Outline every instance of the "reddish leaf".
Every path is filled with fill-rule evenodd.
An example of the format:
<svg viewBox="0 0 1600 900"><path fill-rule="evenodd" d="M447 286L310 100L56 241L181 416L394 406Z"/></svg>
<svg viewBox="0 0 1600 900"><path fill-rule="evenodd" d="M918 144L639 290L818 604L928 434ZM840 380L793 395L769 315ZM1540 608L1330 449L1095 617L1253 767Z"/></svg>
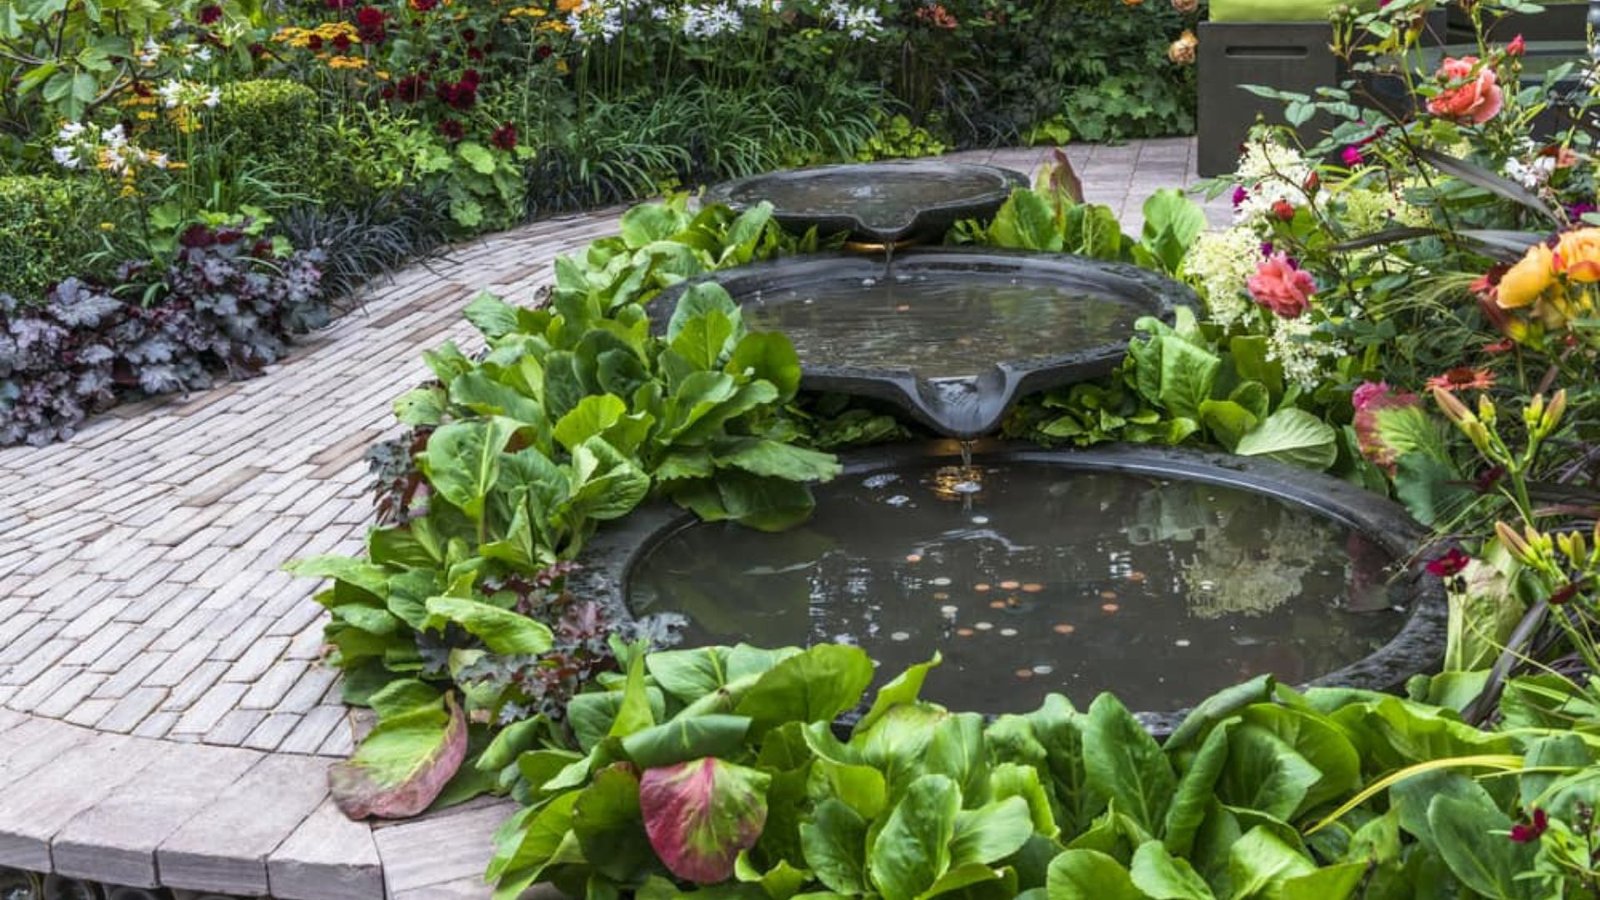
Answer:
<svg viewBox="0 0 1600 900"><path fill-rule="evenodd" d="M772 778L768 774L707 756L672 766L647 769L640 782L640 801L647 834L658 857L675 876L699 884L714 884L732 877L738 853L753 846L761 836L767 816L766 792Z"/></svg>
<svg viewBox="0 0 1600 900"><path fill-rule="evenodd" d="M436 701L383 719L348 761L336 764L330 770L330 785L334 801L349 818L405 818L419 814L429 806L458 770L467 752L467 721L451 694L445 694L442 704Z"/></svg>

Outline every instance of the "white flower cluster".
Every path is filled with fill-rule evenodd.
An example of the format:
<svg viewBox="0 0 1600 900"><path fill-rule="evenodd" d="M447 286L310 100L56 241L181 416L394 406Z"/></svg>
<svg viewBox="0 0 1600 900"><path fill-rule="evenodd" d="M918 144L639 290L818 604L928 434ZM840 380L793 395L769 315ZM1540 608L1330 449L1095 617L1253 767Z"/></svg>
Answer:
<svg viewBox="0 0 1600 900"><path fill-rule="evenodd" d="M685 7L682 28L684 35L691 39L710 39L739 32L745 26L741 12L733 4L692 4Z"/></svg>
<svg viewBox="0 0 1600 900"><path fill-rule="evenodd" d="M220 103L221 95L220 88L193 81L180 81L176 79L169 79L157 89L156 93L164 107L169 109L184 108L192 108L197 106L214 107Z"/></svg>
<svg viewBox="0 0 1600 900"><path fill-rule="evenodd" d="M866 5L853 5L843 0L831 0L825 10L826 17L830 19L836 27L845 32L853 39L875 41L883 29L883 20L877 9Z"/></svg>
<svg viewBox="0 0 1600 900"><path fill-rule="evenodd" d="M1226 328L1251 312L1252 302L1246 294L1246 280L1255 273L1262 258L1260 249L1261 241L1248 227L1236 226L1222 231L1208 231L1200 234L1183 261L1183 273L1196 288L1206 303L1212 320Z"/></svg>
<svg viewBox="0 0 1600 900"><path fill-rule="evenodd" d="M1292 320L1272 316L1272 332L1268 341L1268 358L1282 364L1286 378L1308 390L1314 389L1322 382L1325 371L1324 361L1346 355L1347 349L1336 341L1313 339L1320 326L1311 315L1303 315Z"/></svg>
<svg viewBox="0 0 1600 900"><path fill-rule="evenodd" d="M1247 143L1237 169L1237 175L1244 182L1245 194L1235 209L1235 221L1240 222L1259 221L1271 215L1273 205L1281 199L1299 207L1308 203L1321 203L1324 199L1322 191L1314 195L1306 190L1316 169L1299 152L1274 140L1253 136Z"/></svg>
<svg viewBox="0 0 1600 900"><path fill-rule="evenodd" d="M51 156L57 164L69 170L76 170L88 165L120 175L128 175L136 165L148 165L163 169L168 168L169 160L165 154L150 152L129 143L121 124L104 129L92 124L70 122L63 125L57 135L58 144L51 149Z"/></svg>
<svg viewBox="0 0 1600 900"><path fill-rule="evenodd" d="M587 42L597 39L609 44L621 34L624 24L624 11L637 4L628 0L605 2L590 0L573 9L568 16L567 23L573 35L581 41Z"/></svg>

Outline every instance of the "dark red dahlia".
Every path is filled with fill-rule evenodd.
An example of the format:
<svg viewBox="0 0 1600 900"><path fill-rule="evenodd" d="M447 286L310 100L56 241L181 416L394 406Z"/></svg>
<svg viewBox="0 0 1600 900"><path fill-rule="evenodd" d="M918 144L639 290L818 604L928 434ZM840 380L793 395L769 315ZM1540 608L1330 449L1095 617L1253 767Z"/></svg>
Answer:
<svg viewBox="0 0 1600 900"><path fill-rule="evenodd" d="M552 48L547 45L541 45L536 49L535 54L536 59L541 61L550 57L553 53Z"/></svg>
<svg viewBox="0 0 1600 900"><path fill-rule="evenodd" d="M364 43L376 45L384 42L387 38L385 27L387 16L382 10L371 6L364 6L356 11L356 19L358 35Z"/></svg>
<svg viewBox="0 0 1600 900"><path fill-rule="evenodd" d="M418 12L429 12L437 6L438 0L409 0L410 8Z"/></svg>
<svg viewBox="0 0 1600 900"><path fill-rule="evenodd" d="M224 12L221 6L215 4L211 4L201 8L198 13L198 21L203 25L210 25L219 21L223 16Z"/></svg>
<svg viewBox="0 0 1600 900"><path fill-rule="evenodd" d="M345 53L353 46L351 40L348 35L341 33L331 39L332 48L341 53Z"/></svg>
<svg viewBox="0 0 1600 900"><path fill-rule="evenodd" d="M323 47L323 39L317 35L311 35L307 41L307 48L313 51L320 51Z"/></svg>
<svg viewBox="0 0 1600 900"><path fill-rule="evenodd" d="M491 133L491 143L498 148L510 152L516 148L518 140L518 133L516 127L511 123L505 123Z"/></svg>
<svg viewBox="0 0 1600 900"><path fill-rule="evenodd" d="M403 77L397 82L395 94L397 98L404 102L413 103L418 102L427 94L428 80L426 74L418 73Z"/></svg>
<svg viewBox="0 0 1600 900"><path fill-rule="evenodd" d="M440 121L437 126L437 129L440 134L452 142L459 142L464 136L464 128L461 122L457 120L447 118Z"/></svg>
<svg viewBox="0 0 1600 900"><path fill-rule="evenodd" d="M461 35L464 41L469 44L475 42L478 36L476 30L469 28L462 31Z"/></svg>

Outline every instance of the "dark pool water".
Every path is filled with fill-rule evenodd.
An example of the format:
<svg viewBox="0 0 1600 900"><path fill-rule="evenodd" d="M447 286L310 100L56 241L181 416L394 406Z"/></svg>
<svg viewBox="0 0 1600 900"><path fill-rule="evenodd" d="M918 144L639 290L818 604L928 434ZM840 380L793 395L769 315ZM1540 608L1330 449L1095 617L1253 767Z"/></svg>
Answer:
<svg viewBox="0 0 1600 900"><path fill-rule="evenodd" d="M906 468L897 473L846 476L818 490L818 512L808 525L774 536L723 523L691 525L654 546L629 575L629 601L637 612L675 610L689 616L688 644L751 642L763 646L857 643L881 663L879 683L939 650L945 663L929 677L924 696L952 707L992 712L1032 710L1052 690L1085 705L1103 690L1113 690L1132 709L1169 710L1192 704L1221 688L1269 671L1291 684L1329 673L1378 649L1400 630L1405 618L1385 580L1392 557L1369 539L1327 519L1260 494L1219 486L1029 463L991 467Z"/></svg>
<svg viewBox="0 0 1600 900"><path fill-rule="evenodd" d="M1136 320L1150 311L1135 299L1090 294L1059 279L1032 277L1011 271L990 271L919 273L915 272L869 277L822 278L800 287L764 291L741 302L745 321L755 329L781 331L793 341L802 361L880 369L904 369L926 379L975 376L992 369L996 360L1022 362L1064 355L1126 340Z"/></svg>
<svg viewBox="0 0 1600 900"><path fill-rule="evenodd" d="M783 173L781 177L750 181L730 192L730 200L741 205L752 205L766 199L783 213L810 215L851 215L874 230L892 231L909 224L919 209L966 200L974 200L1005 190L1008 184L997 174L974 169L935 169L917 166L880 166L865 170L859 166Z"/></svg>

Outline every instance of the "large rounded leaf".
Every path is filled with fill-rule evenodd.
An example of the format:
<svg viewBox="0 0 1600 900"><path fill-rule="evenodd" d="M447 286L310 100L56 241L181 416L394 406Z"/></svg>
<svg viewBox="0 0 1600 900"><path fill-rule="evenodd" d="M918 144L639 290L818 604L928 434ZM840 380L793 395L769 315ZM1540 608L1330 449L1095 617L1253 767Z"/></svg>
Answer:
<svg viewBox="0 0 1600 900"><path fill-rule="evenodd" d="M739 852L755 845L763 832L767 815L766 793L772 776L759 771L709 757L645 771L640 784L640 803L649 840L658 857L675 876L700 884L718 883L732 877Z"/></svg>
<svg viewBox="0 0 1600 900"><path fill-rule="evenodd" d="M429 806L460 767L467 750L467 721L451 695L407 711L396 710L385 716L348 761L336 764L329 770L332 795L340 809L353 820L373 816L385 818L405 818L419 814Z"/></svg>

